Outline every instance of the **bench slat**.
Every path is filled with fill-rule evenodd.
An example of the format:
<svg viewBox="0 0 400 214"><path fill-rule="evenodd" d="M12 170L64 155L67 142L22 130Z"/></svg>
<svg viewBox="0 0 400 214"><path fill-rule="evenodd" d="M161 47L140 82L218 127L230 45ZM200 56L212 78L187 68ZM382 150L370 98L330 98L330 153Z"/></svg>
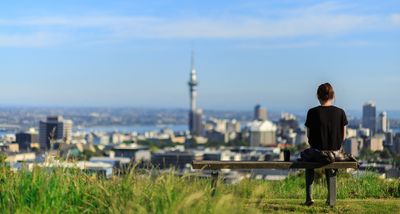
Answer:
<svg viewBox="0 0 400 214"><path fill-rule="evenodd" d="M192 165L194 169L209 169L213 170L222 169L289 169L312 168L334 169L343 168L353 168L355 169L359 167L356 162L335 162L331 164L323 164L311 162L293 162L271 161L193 161Z"/></svg>

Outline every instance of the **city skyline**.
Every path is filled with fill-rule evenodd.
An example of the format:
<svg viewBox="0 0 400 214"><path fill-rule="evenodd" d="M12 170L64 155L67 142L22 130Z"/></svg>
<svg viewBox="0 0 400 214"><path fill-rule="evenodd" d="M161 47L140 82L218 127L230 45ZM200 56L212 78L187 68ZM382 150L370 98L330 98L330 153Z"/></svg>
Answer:
<svg viewBox="0 0 400 214"><path fill-rule="evenodd" d="M400 110L400 101L394 98L398 97L400 76L398 56L400 52L400 3L395 1L376 2L368 1L362 4L334 1L321 3L317 1L293 1L267 2L259 1L209 2L155 1L151 5L142 2L108 1L88 2L68 1L53 3L45 1L26 2L23 8L18 3L1 3L0 30L0 55L3 59L1 71L3 82L0 88L1 105L48 106L114 106L187 108L188 99L187 88L187 74L190 70L190 52L193 47L196 52L196 67L200 84L198 105L205 109L223 109L250 110L258 103L275 110L302 110L318 104L314 93L320 83L331 82L337 93L337 105L347 109L360 109L367 100L376 100L378 110Z"/></svg>

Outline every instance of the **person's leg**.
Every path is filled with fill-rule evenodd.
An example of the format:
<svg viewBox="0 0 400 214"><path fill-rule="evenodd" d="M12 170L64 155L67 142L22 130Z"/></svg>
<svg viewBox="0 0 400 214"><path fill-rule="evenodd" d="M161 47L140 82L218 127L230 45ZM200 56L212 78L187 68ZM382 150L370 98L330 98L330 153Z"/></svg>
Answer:
<svg viewBox="0 0 400 214"><path fill-rule="evenodd" d="M314 181L314 169L307 169L305 170L306 190L306 200L305 204L307 205L311 205L312 199L312 185Z"/></svg>

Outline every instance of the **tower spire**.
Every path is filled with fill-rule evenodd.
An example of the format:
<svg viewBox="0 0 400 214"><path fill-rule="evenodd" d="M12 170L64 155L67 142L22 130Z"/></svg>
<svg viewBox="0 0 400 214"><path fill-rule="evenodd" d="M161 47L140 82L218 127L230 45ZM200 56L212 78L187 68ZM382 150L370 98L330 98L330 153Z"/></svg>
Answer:
<svg viewBox="0 0 400 214"><path fill-rule="evenodd" d="M195 54L193 49L192 48L191 55L191 72L195 72Z"/></svg>

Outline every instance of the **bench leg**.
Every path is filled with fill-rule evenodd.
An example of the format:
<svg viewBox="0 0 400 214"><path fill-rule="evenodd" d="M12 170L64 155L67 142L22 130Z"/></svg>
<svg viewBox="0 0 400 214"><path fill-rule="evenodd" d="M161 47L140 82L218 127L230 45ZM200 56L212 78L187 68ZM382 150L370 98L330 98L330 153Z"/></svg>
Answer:
<svg viewBox="0 0 400 214"><path fill-rule="evenodd" d="M335 206L336 202L336 194L337 196L336 187L336 170L329 170L327 178L328 190L328 203L331 207Z"/></svg>
<svg viewBox="0 0 400 214"><path fill-rule="evenodd" d="M214 171L214 169L211 173L211 195L214 196L216 191L217 184L219 172L218 171Z"/></svg>

